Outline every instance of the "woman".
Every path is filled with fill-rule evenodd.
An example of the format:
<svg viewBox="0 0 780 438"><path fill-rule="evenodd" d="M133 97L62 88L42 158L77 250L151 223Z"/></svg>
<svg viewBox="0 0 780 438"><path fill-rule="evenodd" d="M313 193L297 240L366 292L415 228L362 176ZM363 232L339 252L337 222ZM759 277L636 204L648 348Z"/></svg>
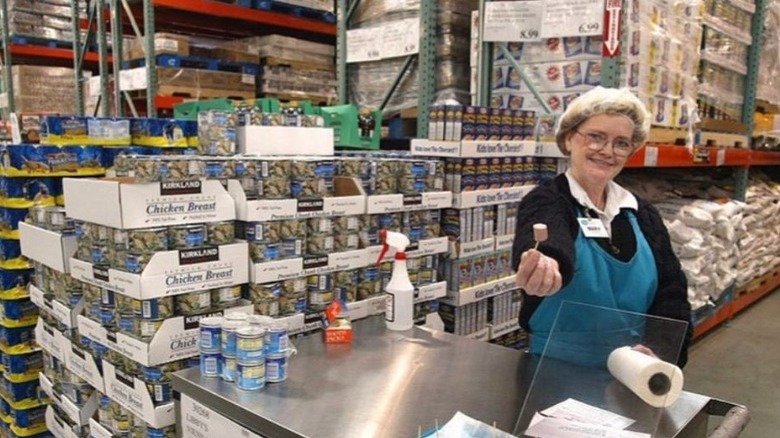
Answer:
<svg viewBox="0 0 780 438"><path fill-rule="evenodd" d="M646 140L652 118L640 101L628 91L599 87L575 99L560 118L556 130L556 141L562 153L570 157L571 167L566 173L537 187L520 203L513 253L513 266L517 267L516 283L523 291L524 301L519 317L520 325L531 334L531 352L542 353L549 339L565 339L560 333L571 335L570 346L578 343L580 349L591 348L586 344L614 335L616 312L601 310L607 308L674 319L686 322L690 321L690 306L687 300L687 284L679 262L673 252L667 231L657 210L613 181L630 157ZM662 359L675 360L681 337L666 336L657 320L641 318L641 328L623 321L622 331L633 335L638 344L634 348L649 354L655 353L641 344L649 344ZM556 318L564 300L599 307L579 307L585 311L578 316L562 315L556 326ZM549 237L534 250L533 224L546 224ZM687 362L687 347L692 331L688 323L677 363L682 366ZM676 323L677 332L685 325Z"/></svg>

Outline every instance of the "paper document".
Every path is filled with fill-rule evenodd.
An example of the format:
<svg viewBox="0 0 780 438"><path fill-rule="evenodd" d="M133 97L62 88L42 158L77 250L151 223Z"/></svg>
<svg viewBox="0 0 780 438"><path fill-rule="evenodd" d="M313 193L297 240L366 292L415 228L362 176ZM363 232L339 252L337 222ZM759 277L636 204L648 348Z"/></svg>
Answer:
<svg viewBox="0 0 780 438"><path fill-rule="evenodd" d="M541 412L537 412L532 419L525 435L538 438L589 438L593 437L608 438L651 438L649 434L627 431L623 430L635 422L635 420L587 404L570 398Z"/></svg>
<svg viewBox="0 0 780 438"><path fill-rule="evenodd" d="M541 412L544 416L558 419L597 425L609 428L620 429L625 429L636 421L611 412L570 398Z"/></svg>
<svg viewBox="0 0 780 438"><path fill-rule="evenodd" d="M605 427L597 425L546 417L526 430L525 435L538 438L645 438L651 438L650 434L627 431L619 429Z"/></svg>
<svg viewBox="0 0 780 438"><path fill-rule="evenodd" d="M514 436L468 416L459 411L447 423L437 430L432 430L423 437L425 438L514 438Z"/></svg>

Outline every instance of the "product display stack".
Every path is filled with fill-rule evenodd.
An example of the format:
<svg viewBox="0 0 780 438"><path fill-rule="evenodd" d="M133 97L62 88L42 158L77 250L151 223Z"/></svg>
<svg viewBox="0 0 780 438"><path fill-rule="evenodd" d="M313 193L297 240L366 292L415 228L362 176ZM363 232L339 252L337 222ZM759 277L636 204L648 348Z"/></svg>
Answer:
<svg viewBox="0 0 780 438"><path fill-rule="evenodd" d="M646 105L653 115L653 125L664 127L687 127L700 93L698 75L691 73L699 70L700 43L702 36L700 1L668 2L650 0L643 2L627 2L625 34L626 47L621 53L620 85L630 88ZM603 39L601 35L544 38L538 41L507 43L508 55L516 61L541 99L553 113L562 113L571 101L583 93L601 84ZM496 45L493 54L491 106L495 108L521 109L543 112L544 108L505 53ZM702 65L703 89L719 95L720 91L711 76L716 74L705 61ZM719 55L721 59L730 57L729 50L736 49L727 42L718 46L714 38L705 49L708 53ZM740 52L744 60L746 49Z"/></svg>
<svg viewBox="0 0 780 438"><path fill-rule="evenodd" d="M778 208L780 208L780 185L768 173L757 172L750 177L747 190L743 224L745 229L740 236L739 244L741 255L737 268L737 278L736 287L739 295L753 291L757 287L766 279L773 276L780 265L780 259L776 256L780 253L778 229Z"/></svg>
<svg viewBox="0 0 780 438"><path fill-rule="evenodd" d="M87 145L85 128L81 139L71 138L49 128L63 120L56 117L42 117L28 115L22 117L14 135L25 141L36 141L40 138L42 144L11 144L2 147L3 164L0 182L2 197L2 218L0 235L3 248L2 274L3 278L3 307L4 353L8 361L4 364L14 370L6 373L6 402L12 411L22 407L26 409L35 408L29 412L25 423L9 423L17 436L28 432L19 432L18 427L46 430L44 407L38 408L39 372L45 362L38 347L29 348L24 345L32 340L37 321L42 295L40 290L48 290L62 299L64 303L77 303L68 300L65 276L60 255L59 271L41 265L29 250L29 241L19 242L33 230L60 242L59 236L74 231L68 225L63 204L62 178L69 176L99 176L104 174L101 146ZM44 276L52 281L43 285ZM27 285L32 276L34 285Z"/></svg>
<svg viewBox="0 0 780 438"><path fill-rule="evenodd" d="M26 113L33 114L49 113L56 114L73 114L75 110L73 83L75 73L73 69L62 67L19 65L15 65L11 67L14 93L14 100L15 110L20 116ZM8 103L7 93L1 93L0 98L0 108L8 108ZM83 73L85 78L89 78L92 74L88 71Z"/></svg>
<svg viewBox="0 0 780 438"><path fill-rule="evenodd" d="M240 55L238 50L226 49L206 44L191 43L189 36L169 33L155 33L154 38L154 61L156 65L157 96L180 96L198 100L214 98L250 99L255 97L255 78L259 72L256 58L251 60ZM124 45L124 60L120 77L120 86L122 90L133 91L136 97L144 97L146 90L146 72L143 45L144 38L136 38Z"/></svg>
<svg viewBox="0 0 780 438"><path fill-rule="evenodd" d="M441 300L439 313L448 332L517 347L525 345L525 335L517 324L521 297L516 287L511 262L518 202L538 183L554 177L564 169L565 161L554 143L539 142L538 119L534 111L438 104L430 108L429 140L415 140L412 144L412 155L443 158L445 188L453 193L453 208L443 210L441 220L442 232L448 237L450 250L439 262L439 276L447 282L447 296Z"/></svg>
<svg viewBox="0 0 780 438"><path fill-rule="evenodd" d="M385 230L403 233L413 242L408 252L411 278L419 293L418 302L425 302L444 294L444 284L436 275L436 254L446 251L446 239L441 237L439 225L440 209L451 206L451 194L443 190L444 168L438 160L421 160L395 154L364 153L333 155L333 131L321 127L324 123L322 117L287 112L281 115L266 114L257 109L249 109L249 114L239 114L239 149L248 154L258 154L264 158L255 158L256 176L230 182L229 190L237 200L240 220L239 234L249 242L252 281L247 292L259 315L285 318L292 333L322 327L322 312L333 302L344 302L352 320L384 312L384 287L389 280L392 258L378 261L381 250L380 231ZM276 139L284 148L269 149L272 144L262 139ZM264 119L280 117L279 123L263 123ZM296 143L289 142L293 135L303 140Z"/></svg>
<svg viewBox="0 0 780 438"><path fill-rule="evenodd" d="M18 42L23 44L29 41L35 44L43 40L52 40L61 44L65 47L71 48L73 40L73 29L71 5L71 0L50 0L45 2L28 0L9 0L7 5L9 14L8 20L9 34ZM79 6L81 10L86 10L86 2L80 1Z"/></svg>
<svg viewBox="0 0 780 438"><path fill-rule="evenodd" d="M688 299L694 312L694 324L709 315L712 310L731 302L733 295L732 288L737 280L737 266L744 257L740 243L746 230L743 218L745 204L729 198L733 195L723 185L703 177L686 179L672 173L666 173L660 180L658 176L636 175L621 178L621 184L652 203L659 211L669 231L673 249L679 259L688 284Z"/></svg>
<svg viewBox="0 0 780 438"><path fill-rule="evenodd" d="M335 47L331 45L311 42L305 40L279 35L248 38L231 42L230 47L237 48L254 54L256 62L260 62L262 69L257 78L257 96L274 97L285 100L309 100L313 102L333 104L336 99Z"/></svg>
<svg viewBox="0 0 780 438"><path fill-rule="evenodd" d="M751 24L752 16L756 9L755 3L750 0L709 0L704 2L703 25L704 23L700 73L701 88L698 105L702 118L724 121L741 122L746 77L748 70L748 52L752 43Z"/></svg>
<svg viewBox="0 0 780 438"><path fill-rule="evenodd" d="M177 170L146 165L138 177L133 166L139 153L158 164L166 162L160 154L181 154L187 151L219 154L223 149L199 149L195 123L162 119L117 119L49 116L40 121L42 145L10 145L4 151L9 158L6 175L34 175L43 171L50 176L70 176L50 192L67 194L69 209L33 205L28 223L21 223L22 252L36 263L29 295L43 315L35 328L35 336L44 353L40 385L52 401L45 414L45 425L58 436L85 436L101 425L103 433L172 436L174 420L169 373L187 366L187 358L197 356L197 321L201 316L252 308L241 300L242 286L247 280L247 244L234 241L235 204L218 181L192 179ZM71 178L102 175L105 170L124 179L104 180ZM12 189L38 200L45 191L37 187L33 195L11 185ZM115 207L97 209L96 205Z"/></svg>
<svg viewBox="0 0 780 438"><path fill-rule="evenodd" d="M627 50L622 51L621 85L629 88L642 100L653 116L652 125L661 127L688 128L692 114L696 109L697 98L713 85L709 77L709 65L705 60L699 68L699 60L706 56L699 50L702 39L702 22L701 1L689 0L673 3L652 0L629 2L626 18L626 36ZM712 41L708 46L705 40L704 53L720 53ZM698 114L705 114L700 106ZM744 59L747 51L741 53ZM697 77L697 70L702 73Z"/></svg>

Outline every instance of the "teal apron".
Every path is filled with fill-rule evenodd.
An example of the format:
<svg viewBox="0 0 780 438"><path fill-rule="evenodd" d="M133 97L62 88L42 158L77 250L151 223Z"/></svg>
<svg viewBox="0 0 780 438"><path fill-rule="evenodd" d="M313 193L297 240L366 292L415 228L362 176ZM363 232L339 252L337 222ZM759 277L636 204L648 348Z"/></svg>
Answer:
<svg viewBox="0 0 780 438"><path fill-rule="evenodd" d="M639 226L634 212L628 209L627 213L636 241L636 252L630 261L622 262L606 252L594 239L586 237L580 228L575 243L576 268L571 282L558 292L543 299L528 323L532 331L530 349L533 353L590 366L603 366L612 349L625 345L632 345L640 342L644 324L644 317L637 315L601 309L605 308L645 314L654 300L658 284L657 270L653 253ZM576 306L571 303L578 303L599 307ZM555 322L561 308L561 317Z"/></svg>

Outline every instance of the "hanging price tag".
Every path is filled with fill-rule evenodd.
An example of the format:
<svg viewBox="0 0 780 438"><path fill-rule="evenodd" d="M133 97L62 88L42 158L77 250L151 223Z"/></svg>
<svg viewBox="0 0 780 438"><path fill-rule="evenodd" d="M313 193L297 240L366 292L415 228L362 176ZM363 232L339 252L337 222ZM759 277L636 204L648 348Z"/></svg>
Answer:
<svg viewBox="0 0 780 438"><path fill-rule="evenodd" d="M604 16L604 0L545 0L542 23L542 37L546 38L597 35L602 35Z"/></svg>
<svg viewBox="0 0 780 438"><path fill-rule="evenodd" d="M382 27L382 34L380 46L381 58L388 58L406 56L419 52L419 41L420 23L418 19L412 18L394 22Z"/></svg>
<svg viewBox="0 0 780 438"><path fill-rule="evenodd" d="M356 29L347 31L347 63L373 61L381 59L381 54L380 45L382 28L373 28L369 29Z"/></svg>
<svg viewBox="0 0 780 438"><path fill-rule="evenodd" d="M536 0L519 2L513 1L496 1L485 3L485 41L506 42L536 41L540 39L542 22L543 2Z"/></svg>
<svg viewBox="0 0 780 438"><path fill-rule="evenodd" d="M657 147L651 146L645 146L645 150L644 167L656 167L658 162L658 157L659 151Z"/></svg>
<svg viewBox="0 0 780 438"><path fill-rule="evenodd" d="M724 149L720 149L717 151L716 164L718 166L723 166L725 163L726 154L726 150Z"/></svg>

